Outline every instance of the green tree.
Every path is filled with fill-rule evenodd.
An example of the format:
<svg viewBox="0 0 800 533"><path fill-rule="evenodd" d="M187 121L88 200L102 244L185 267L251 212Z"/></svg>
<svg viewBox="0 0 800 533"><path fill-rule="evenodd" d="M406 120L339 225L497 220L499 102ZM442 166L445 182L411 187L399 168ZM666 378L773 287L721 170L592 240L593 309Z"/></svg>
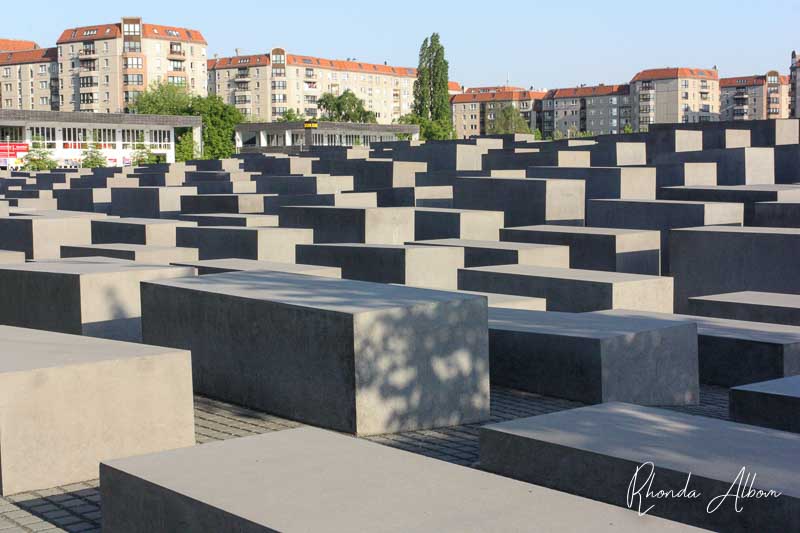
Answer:
<svg viewBox="0 0 800 533"><path fill-rule="evenodd" d="M92 141L87 149L84 149L81 154L81 168L98 168L107 166L108 163L106 158L102 152L99 143L93 143Z"/></svg>
<svg viewBox="0 0 800 533"><path fill-rule="evenodd" d="M175 155L176 161L187 161L196 159L199 155L200 150L197 144L194 140L192 132L188 131L179 137L175 147Z"/></svg>
<svg viewBox="0 0 800 533"><path fill-rule="evenodd" d="M433 33L429 38L425 38L420 48L416 80L413 89L414 98L413 113L401 118L401 123L420 125L420 133L423 139L449 139L453 137L452 118L449 90L449 65L446 59L444 47L441 43L439 33Z"/></svg>
<svg viewBox="0 0 800 533"><path fill-rule="evenodd" d="M131 164L134 166L140 166L157 163L158 159L157 156L152 152L149 146L145 144L143 134L139 134L134 145L134 151L131 157Z"/></svg>
<svg viewBox="0 0 800 533"><path fill-rule="evenodd" d="M630 123L626 123L624 127L622 133L626 134L630 134L634 133L634 131L633 127Z"/></svg>
<svg viewBox="0 0 800 533"><path fill-rule="evenodd" d="M206 97L194 97L191 106L191 114L201 116L203 123L203 159L222 159L230 157L234 154L236 149L234 140L235 126L243 121L243 114L233 106L226 104L218 95L210 95Z"/></svg>
<svg viewBox="0 0 800 533"><path fill-rule="evenodd" d="M31 150L23 157L23 170L30 171L41 171L52 170L58 167L58 162L52 157L52 150L47 148L43 138L40 136L35 136L32 140Z"/></svg>
<svg viewBox="0 0 800 533"><path fill-rule="evenodd" d="M338 96L328 93L324 93L317 101L318 107L324 113L320 120L336 122L369 123L377 123L376 114L365 109L363 100L359 99L353 92L348 89Z"/></svg>
<svg viewBox="0 0 800 533"><path fill-rule="evenodd" d="M133 112L141 114L184 115L191 114L192 96L185 87L167 83L154 83L145 91L139 95L135 101L130 107Z"/></svg>
<svg viewBox="0 0 800 533"><path fill-rule="evenodd" d="M293 108L289 108L283 115L276 120L278 122L292 122L305 121L305 116L299 113L299 111Z"/></svg>
<svg viewBox="0 0 800 533"><path fill-rule="evenodd" d="M564 138L564 135L562 131L560 130L554 130L552 136L552 140L560 140Z"/></svg>
<svg viewBox="0 0 800 533"><path fill-rule="evenodd" d="M540 129L538 128L537 128L533 131L534 139L537 140L542 140L543 137Z"/></svg>
<svg viewBox="0 0 800 533"><path fill-rule="evenodd" d="M518 111L517 108L510 104L506 104L496 113L495 118L488 129L488 133L493 134L531 133L529 125Z"/></svg>

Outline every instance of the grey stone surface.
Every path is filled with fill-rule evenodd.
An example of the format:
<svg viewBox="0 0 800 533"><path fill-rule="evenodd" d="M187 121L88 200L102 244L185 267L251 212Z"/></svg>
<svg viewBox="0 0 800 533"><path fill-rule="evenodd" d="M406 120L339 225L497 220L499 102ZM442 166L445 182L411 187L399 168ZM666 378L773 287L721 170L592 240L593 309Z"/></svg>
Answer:
<svg viewBox="0 0 800 533"><path fill-rule="evenodd" d="M500 211L472 210L440 208L415 208L414 213L414 226L415 240L450 239L499 240L499 231L504 225L504 213Z"/></svg>
<svg viewBox="0 0 800 533"><path fill-rule="evenodd" d="M280 226L287 228L305 228L314 229L314 243L357 243L380 244L402 244L415 239L414 228L415 217L413 208L349 208L322 206L287 206L280 208Z"/></svg>
<svg viewBox="0 0 800 533"><path fill-rule="evenodd" d="M179 216L182 220L193 221L199 226L234 226L257 227L278 227L278 215L227 213L209 213L207 214L187 214Z"/></svg>
<svg viewBox="0 0 800 533"><path fill-rule="evenodd" d="M580 314L502 309L489 309L491 380L495 384L545 395L592 403L622 401L646 405L681 405L697 403L699 398L697 327L694 323L646 318L631 318L589 313Z"/></svg>
<svg viewBox="0 0 800 533"><path fill-rule="evenodd" d="M621 308L672 313L672 278L611 272L543 267L524 265L499 265L493 266L458 269L458 289L501 293L546 298L548 311L581 312Z"/></svg>
<svg viewBox="0 0 800 533"><path fill-rule="evenodd" d="M656 199L656 169L651 167L598 167L594 166L589 168L581 167L528 167L526 171L526 177L544 179L577 179L585 182L585 197L587 202L592 199L607 199L611 198L632 199Z"/></svg>
<svg viewBox="0 0 800 533"><path fill-rule="evenodd" d="M52 260L0 265L0 294L4 294L4 304L0 306L0 324L112 339L134 341L141 340L140 304L139 283L143 280L150 280L191 276L195 273L193 268L155 265L102 257L91 257L66 260Z"/></svg>
<svg viewBox="0 0 800 533"><path fill-rule="evenodd" d="M800 201L800 185L774 184L764 185L710 186L712 187L700 186L666 187L659 189L659 198L670 200L695 201L723 202L740 203L744 205L744 225L764 225L755 223L755 202L778 201Z"/></svg>
<svg viewBox="0 0 800 533"><path fill-rule="evenodd" d="M359 434L375 434L475 422L489 418L489 367L486 299L479 296L274 272L252 271L220 274L142 284L143 334L144 342L191 350L195 390L207 395L323 427Z"/></svg>
<svg viewBox="0 0 800 533"><path fill-rule="evenodd" d="M753 219L751 225L765 227L785 227L800 228L800 202L776 201L778 202L758 202L753 205Z"/></svg>
<svg viewBox="0 0 800 533"><path fill-rule="evenodd" d="M669 153L658 156L653 161L656 165L687 162L717 162L717 180L719 185L771 184L775 182L775 160L773 147L748 147L750 148L713 149L676 153Z"/></svg>
<svg viewBox="0 0 800 533"><path fill-rule="evenodd" d="M458 239L435 239L431 240L419 240L407 243L414 245L440 246L464 248L464 267L470 267L496 265L503 264L522 264L566 268L570 266L569 248L565 246L484 240Z"/></svg>
<svg viewBox="0 0 800 533"><path fill-rule="evenodd" d="M199 194L197 195L185 195L180 198L180 213L185 214L224 213L251 213L258 214L263 213L264 205L264 194Z"/></svg>
<svg viewBox="0 0 800 533"><path fill-rule="evenodd" d="M800 376L792 376L773 380L734 387L730 389L730 418L737 422L793 432L800 433Z"/></svg>
<svg viewBox="0 0 800 533"><path fill-rule="evenodd" d="M295 249L298 244L313 242L313 230L305 229L268 227L210 226L206 227L181 227L177 229L176 242L178 246L198 248L200 260L213 259L236 258L264 261L286 262L295 263Z"/></svg>
<svg viewBox="0 0 800 533"><path fill-rule="evenodd" d="M608 403L573 410L486 426L481 431L481 467L492 472L625 507L630 493L632 508L657 516L718 531L791 530L800 518L800 479L793 473L800 447L800 436L723 421L681 414L665 410L622 403ZM737 499L741 512L735 511L733 493L738 489L746 494L752 477L753 489L780 491L780 497ZM697 497L654 498L647 493L648 474L653 471L652 494L662 489L677 492L688 485L684 492L697 491ZM711 514L706 509L720 502L720 508ZM735 483L742 469L741 490Z"/></svg>
<svg viewBox="0 0 800 533"><path fill-rule="evenodd" d="M388 447L312 428L299 428L274 433L103 463L101 474L101 489L103 500L103 530L112 533L124 533L147 530L156 533L181 530L191 533L210 530L251 532L282 531L428 531L459 532L467 530L523 531L535 524L544 531L640 531L681 531L684 526L654 517L638 518L635 513L570 495L392 449ZM314 512L308 512L308 501L314 501Z"/></svg>
<svg viewBox="0 0 800 533"><path fill-rule="evenodd" d="M206 260L173 262L177 266L186 266L196 268L199 275L216 274L229 272L260 270L274 271L337 278L341 278L341 269L337 267L320 266L312 265L234 258L214 259Z"/></svg>
<svg viewBox="0 0 800 533"><path fill-rule="evenodd" d="M0 264L21 263L25 263L25 253L21 251L0 250Z"/></svg>
<svg viewBox="0 0 800 533"><path fill-rule="evenodd" d="M26 259L52 259L60 257L60 245L83 245L91 243L91 219L82 217L64 217L23 215L19 216L0 217L0 249L24 252Z"/></svg>
<svg viewBox="0 0 800 533"><path fill-rule="evenodd" d="M176 227L195 227L197 222L159 219L125 218L108 218L99 220L93 220L91 224L91 242L95 244L122 243L161 246L176 246Z"/></svg>
<svg viewBox="0 0 800 533"><path fill-rule="evenodd" d="M756 322L764 322L800 326L800 295L752 291L739 292L701 296L689 298L688 305L688 312L694 315L733 319Z"/></svg>
<svg viewBox="0 0 800 533"><path fill-rule="evenodd" d="M660 259L660 233L656 231L592 227L574 227L541 225L500 229L500 240L512 242L537 243L551 245L569 246L569 266L580 269L621 272L650 275L659 275L661 266Z"/></svg>
<svg viewBox="0 0 800 533"><path fill-rule="evenodd" d="M151 264L167 264L184 261L196 261L198 257L198 250L193 248L117 243L78 246L62 245L61 250L61 258L88 257L106 257L143 262Z"/></svg>
<svg viewBox="0 0 800 533"><path fill-rule="evenodd" d="M124 217L161 218L169 218L177 216L181 211L181 197L197 195L197 187L183 186L178 187L157 187L113 188L111 194L111 214Z"/></svg>
<svg viewBox="0 0 800 533"><path fill-rule="evenodd" d="M4 495L78 482L97 477L99 461L194 445L194 427L190 355L187 351L0 325L0 393L4 407L0 427L2 442L0 453L0 492Z"/></svg>
<svg viewBox="0 0 800 533"><path fill-rule="evenodd" d="M457 289L457 269L464 267L464 252L462 248L406 245L381 245L354 243L352 244L328 244L298 245L296 249L296 262L306 264L341 268L342 278L380 283L393 283L441 289Z"/></svg>

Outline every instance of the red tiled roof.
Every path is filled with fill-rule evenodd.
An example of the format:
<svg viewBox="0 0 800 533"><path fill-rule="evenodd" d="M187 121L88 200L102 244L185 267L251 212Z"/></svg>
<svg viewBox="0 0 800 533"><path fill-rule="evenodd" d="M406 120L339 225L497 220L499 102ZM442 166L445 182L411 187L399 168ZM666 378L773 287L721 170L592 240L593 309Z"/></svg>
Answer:
<svg viewBox="0 0 800 533"><path fill-rule="evenodd" d="M520 90L522 91L506 91L494 92L472 93L459 94L455 95L451 98L451 103L469 103L478 102L501 101L516 101L542 99L546 93L542 92Z"/></svg>
<svg viewBox="0 0 800 533"><path fill-rule="evenodd" d="M57 50L54 46L53 48L42 48L31 50L26 50L14 52L0 52L0 65L12 65L23 64L40 63L57 61Z"/></svg>
<svg viewBox="0 0 800 533"><path fill-rule="evenodd" d="M465 92L468 93L481 93L500 92L519 91L523 91L527 90L523 87L507 86L490 86L486 87L477 87L467 88Z"/></svg>
<svg viewBox="0 0 800 533"><path fill-rule="evenodd" d="M81 27L64 30L58 40L57 44L98 40L116 38L122 36L121 23L115 23ZM201 44L207 44L200 31L177 27L142 23L142 36L146 38L185 41ZM177 32L179 36L171 35L167 32Z"/></svg>
<svg viewBox="0 0 800 533"><path fill-rule="evenodd" d="M592 97L598 96L625 95L629 94L629 85L625 84L619 85L605 85L552 89L546 93L546 99L569 98Z"/></svg>
<svg viewBox="0 0 800 533"><path fill-rule="evenodd" d="M231 57L217 58L208 60L207 65L207 70L217 69L221 69L257 66L265 66L270 64L270 58L269 54L260 54L256 55L236 56Z"/></svg>
<svg viewBox="0 0 800 533"><path fill-rule="evenodd" d="M720 88L733 87L753 86L766 85L766 75L755 75L753 76L747 76L723 78L720 79ZM779 80L782 85L788 85L789 81L789 77L787 76L781 75Z"/></svg>
<svg viewBox="0 0 800 533"><path fill-rule="evenodd" d="M463 89L461 85L457 82L453 81L449 81L448 83L448 87L449 91L454 91L461 92Z"/></svg>
<svg viewBox="0 0 800 533"><path fill-rule="evenodd" d="M365 73L366 74L379 74L416 77L416 69L404 67L396 67L379 64L374 64L354 61L334 60L313 57L288 54L286 57L286 64L290 65L325 68L335 70Z"/></svg>
<svg viewBox="0 0 800 533"><path fill-rule="evenodd" d="M680 68L672 68L650 69L641 71L634 76L631 82L684 78L706 79L713 80L718 79L718 72L713 69L701 69L678 67Z"/></svg>
<svg viewBox="0 0 800 533"><path fill-rule="evenodd" d="M11 39L0 39L0 51L16 51L37 49L39 48L38 44L32 41Z"/></svg>

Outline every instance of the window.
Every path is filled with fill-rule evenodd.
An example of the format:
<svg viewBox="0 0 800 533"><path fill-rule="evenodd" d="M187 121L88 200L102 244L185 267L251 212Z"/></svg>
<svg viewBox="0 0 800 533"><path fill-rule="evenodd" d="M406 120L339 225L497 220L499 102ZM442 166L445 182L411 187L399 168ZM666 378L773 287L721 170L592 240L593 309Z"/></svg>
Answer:
<svg viewBox="0 0 800 533"><path fill-rule="evenodd" d="M140 91L126 91L123 93L124 97L124 101L127 105L128 104L135 102L141 93Z"/></svg>
<svg viewBox="0 0 800 533"><path fill-rule="evenodd" d="M40 81L40 89L48 89L49 83L48 81Z"/></svg>
<svg viewBox="0 0 800 533"><path fill-rule="evenodd" d="M142 57L126 57L124 67L126 69L142 69Z"/></svg>
<svg viewBox="0 0 800 533"><path fill-rule="evenodd" d="M144 84L143 79L143 74L123 74L123 85L136 85L140 86Z"/></svg>
<svg viewBox="0 0 800 533"><path fill-rule="evenodd" d="M130 36L137 36L141 34L140 24L123 24L123 34Z"/></svg>
<svg viewBox="0 0 800 533"><path fill-rule="evenodd" d="M80 96L80 103L83 104L91 104L95 103L96 99L96 97L95 93L81 93Z"/></svg>
<svg viewBox="0 0 800 533"><path fill-rule="evenodd" d="M87 87L94 87L98 86L98 77L94 76L90 76L86 77L81 77L79 80L80 87L84 88Z"/></svg>
<svg viewBox="0 0 800 533"><path fill-rule="evenodd" d="M186 79L185 77L175 76L169 76L168 79L168 83L173 85L180 86L185 86L186 84Z"/></svg>
<svg viewBox="0 0 800 533"><path fill-rule="evenodd" d="M141 41L124 41L123 46L123 52L128 53L137 53L141 52Z"/></svg>
<svg viewBox="0 0 800 533"><path fill-rule="evenodd" d="M287 87L287 82L282 80L278 81L272 81L271 85L273 90L285 90Z"/></svg>
<svg viewBox="0 0 800 533"><path fill-rule="evenodd" d="M273 67L272 70L272 76L275 77L285 77L285 68Z"/></svg>
<svg viewBox="0 0 800 533"><path fill-rule="evenodd" d="M170 66L170 70L175 71L184 71L184 62L182 61L174 60L170 60L169 62Z"/></svg>
<svg viewBox="0 0 800 533"><path fill-rule="evenodd" d="M143 144L145 139L144 130L128 129L124 129L121 131L122 145L122 149L132 149L136 147L136 145L141 143Z"/></svg>

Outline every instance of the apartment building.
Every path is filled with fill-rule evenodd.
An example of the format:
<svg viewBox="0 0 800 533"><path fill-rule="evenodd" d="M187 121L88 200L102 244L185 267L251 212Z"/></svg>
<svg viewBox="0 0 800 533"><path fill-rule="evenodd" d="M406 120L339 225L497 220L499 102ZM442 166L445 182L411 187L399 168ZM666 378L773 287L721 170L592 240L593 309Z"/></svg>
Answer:
<svg viewBox="0 0 800 533"><path fill-rule="evenodd" d="M118 23L78 27L65 30L57 41L59 85L59 110L111 113L129 112L129 106L150 84L166 82L185 87L193 94L205 96L207 92L207 43L200 32L184 28L144 23L137 17L125 17Z"/></svg>
<svg viewBox="0 0 800 533"><path fill-rule="evenodd" d="M456 94L451 97L453 124L457 138L468 138L474 135L482 135L490 133L497 115L503 107L510 105L516 108L533 130L537 127L539 105L546 93L511 87L499 86L497 87L473 88L466 89L463 94Z"/></svg>
<svg viewBox="0 0 800 533"><path fill-rule="evenodd" d="M378 123L390 124L411 111L413 103L413 83L416 78L416 69L361 62L353 60L334 60L287 53L284 48L273 48L269 54L216 58L208 61L208 83L209 91L217 94L226 102L234 105L252 120L272 122L291 109L308 118L315 118L321 115L317 102L323 93L338 95L348 90L364 101L365 108L375 113Z"/></svg>
<svg viewBox="0 0 800 533"><path fill-rule="evenodd" d="M630 84L631 101L634 108L634 130L645 131L650 123L675 123L713 121L719 120L720 112L720 104L719 77L716 67L709 69L683 68L665 68L644 70L636 74Z"/></svg>
<svg viewBox="0 0 800 533"><path fill-rule="evenodd" d="M56 48L34 48L25 50L6 52L0 52L0 109L33 110L58 110L59 94L57 52Z"/></svg>
<svg viewBox="0 0 800 533"><path fill-rule="evenodd" d="M790 113L789 96L789 76L782 76L776 71L771 71L763 75L743 76L720 79L720 119L725 121L738 120L755 120L788 118Z"/></svg>
<svg viewBox="0 0 800 533"><path fill-rule="evenodd" d="M40 46L34 41L11 39L6 39L0 38L0 52L11 52L36 49Z"/></svg>
<svg viewBox="0 0 800 533"><path fill-rule="evenodd" d="M796 51L792 51L791 58L789 81L789 95L790 117L796 118L800 118L800 57L798 57Z"/></svg>
<svg viewBox="0 0 800 533"><path fill-rule="evenodd" d="M543 98L540 128L545 139L559 134L565 137L573 137L581 133L598 134L618 134L633 121L629 85L597 85L549 90Z"/></svg>

